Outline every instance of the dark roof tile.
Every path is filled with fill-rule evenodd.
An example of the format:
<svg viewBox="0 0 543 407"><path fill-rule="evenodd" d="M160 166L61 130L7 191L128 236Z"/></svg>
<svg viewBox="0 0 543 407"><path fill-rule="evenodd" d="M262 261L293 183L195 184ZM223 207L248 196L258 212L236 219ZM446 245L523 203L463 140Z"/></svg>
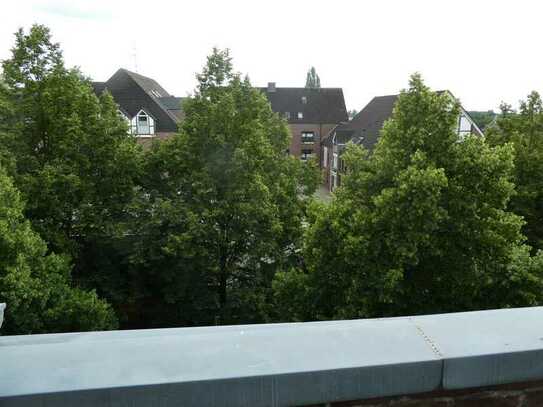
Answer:
<svg viewBox="0 0 543 407"><path fill-rule="evenodd" d="M289 123L339 123L348 119L343 92L341 88L322 88L318 89L300 88L289 88L277 87L272 91L268 91L268 88L259 88L267 97L271 104L273 111L282 114L289 112L290 116ZM303 118L298 120L298 112L303 113ZM302 99L305 98L305 104Z"/></svg>
<svg viewBox="0 0 543 407"><path fill-rule="evenodd" d="M349 140L353 140L353 142L362 144L366 149L372 150L378 140L379 135L385 121L391 117L394 106L399 95L389 95L385 96L374 97L351 121L342 124L336 127L336 134L341 135L345 142Z"/></svg>
<svg viewBox="0 0 543 407"><path fill-rule="evenodd" d="M100 93L107 89L112 95L115 101L120 107L129 117L134 117L142 108L156 120L156 132L173 132L177 131L177 124L182 113L178 112L180 109L168 109L161 100L162 98L174 98L157 83L152 79L136 73L121 68L106 82L92 82L96 93ZM161 98L156 96L161 94Z"/></svg>
<svg viewBox="0 0 543 407"><path fill-rule="evenodd" d="M375 97L350 121L337 126L328 134L336 134L336 143L343 144L349 141L362 145L367 149L371 151L376 145L380 135L380 132L386 120L390 118L399 95L387 95ZM483 134L470 117L468 113L461 107L462 113L467 116L474 126L474 130L479 136ZM437 94L447 93L453 98L455 97L450 91L444 90L438 90ZM327 139L331 139L330 135Z"/></svg>

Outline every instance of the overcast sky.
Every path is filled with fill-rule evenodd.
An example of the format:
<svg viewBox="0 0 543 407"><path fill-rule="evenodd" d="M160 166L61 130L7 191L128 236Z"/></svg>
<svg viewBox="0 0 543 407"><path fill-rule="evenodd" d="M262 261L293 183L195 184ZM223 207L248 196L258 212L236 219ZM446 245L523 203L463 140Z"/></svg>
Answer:
<svg viewBox="0 0 543 407"><path fill-rule="evenodd" d="M323 87L343 87L348 108L360 110L373 96L396 93L407 84L409 75L418 70L433 89L450 89L468 110L496 109L502 99L514 105L532 90L543 91L543 2L514 0L429 1L417 0L327 0L251 1L233 0L211 1L121 0L3 0L0 30L0 59L8 58L15 30L38 22L50 27L55 41L60 41L68 66L78 65L92 79L106 81L120 66L156 79L171 94L183 96L195 88L194 73L200 70L212 46L231 48L236 70L248 74L255 86L264 86L272 80L279 86L304 86L306 72L311 65L316 67Z"/></svg>

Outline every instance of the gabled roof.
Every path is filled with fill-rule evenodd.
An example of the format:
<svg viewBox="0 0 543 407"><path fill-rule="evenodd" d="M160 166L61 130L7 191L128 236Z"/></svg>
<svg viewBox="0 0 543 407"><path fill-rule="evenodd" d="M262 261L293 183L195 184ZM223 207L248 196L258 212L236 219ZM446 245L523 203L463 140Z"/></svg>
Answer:
<svg viewBox="0 0 543 407"><path fill-rule="evenodd" d="M399 95L389 95L385 96L374 97L351 121L337 126L336 133L342 140L341 145L350 140L356 143L360 143L366 148L371 150L378 141L379 135L385 121L392 116L393 109Z"/></svg>
<svg viewBox="0 0 543 407"><path fill-rule="evenodd" d="M176 98L172 96L154 80L139 74L120 68L107 82L93 82L92 85L98 95L106 89L111 93L115 101L126 114L131 118L133 117L142 109L155 118L156 132L173 132L177 131L177 124L182 116L181 107L180 103L171 109L167 106L173 106L173 100L182 98ZM164 102L168 99L168 103Z"/></svg>
<svg viewBox="0 0 543 407"><path fill-rule="evenodd" d="M343 93L342 88L322 88L318 89L302 88L293 88L273 87L272 89L268 88L259 88L267 97L271 104L272 110L283 115L288 111L290 114L289 123L313 123L322 124L339 123L348 119L348 116ZM303 113L303 118L298 120L298 112ZM305 97L305 104L301 99Z"/></svg>
<svg viewBox="0 0 543 407"><path fill-rule="evenodd" d="M123 69L139 86L147 92L152 94L152 92L158 92L159 97L167 97L171 95L154 80L154 79Z"/></svg>
<svg viewBox="0 0 543 407"><path fill-rule="evenodd" d="M381 130L386 120L390 118L399 95L388 95L375 97L349 122L342 123L334 128L330 134L334 134L335 140L328 136L323 142L334 142L337 144L345 144L349 141L362 145L367 149L371 151L375 146L379 138ZM461 106L461 113L471 121L474 131L480 135L483 134L469 115ZM438 91L436 93L447 93L454 98L451 92L447 91Z"/></svg>

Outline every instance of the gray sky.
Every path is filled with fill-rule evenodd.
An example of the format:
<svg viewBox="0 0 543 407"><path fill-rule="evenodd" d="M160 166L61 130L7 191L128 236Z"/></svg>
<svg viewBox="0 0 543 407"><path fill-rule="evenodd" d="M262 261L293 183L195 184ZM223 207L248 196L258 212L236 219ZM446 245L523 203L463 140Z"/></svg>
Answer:
<svg viewBox="0 0 543 407"><path fill-rule="evenodd" d="M306 71L315 65L323 86L343 88L348 108L360 110L373 96L396 93L407 85L409 74L418 70L433 89L450 89L468 110L496 109L502 99L514 105L532 90L543 91L543 38L542 34L543 2L523 0L453 0L367 0L349 1L291 0L153 1L119 0L3 0L0 30L0 59L7 58L13 43L13 32L20 26L27 28L35 22L50 26L55 41L60 41L68 66L77 65L82 71L96 80L106 80L119 67L135 70L134 53L135 49L138 72L155 79L173 95L183 96L195 87L194 73L199 71L213 46L230 48L237 71L248 74L255 86L263 86L269 81L276 81L278 86L304 86Z"/></svg>

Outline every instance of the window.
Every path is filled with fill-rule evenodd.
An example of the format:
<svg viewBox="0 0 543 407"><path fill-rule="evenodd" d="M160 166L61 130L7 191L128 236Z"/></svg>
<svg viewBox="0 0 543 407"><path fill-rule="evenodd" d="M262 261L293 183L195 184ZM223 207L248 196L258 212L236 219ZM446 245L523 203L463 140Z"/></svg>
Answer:
<svg viewBox="0 0 543 407"><path fill-rule="evenodd" d="M149 118L147 114L144 112L142 112L138 114L137 119L137 133L140 134L149 134L150 132Z"/></svg>
<svg viewBox="0 0 543 407"><path fill-rule="evenodd" d="M464 115L460 116L459 127L459 131L462 132L471 132L471 124L469 120L464 116L462 116Z"/></svg>
<svg viewBox="0 0 543 407"><path fill-rule="evenodd" d="M338 168L338 155L337 153L333 153L333 157L332 168L335 170L339 169Z"/></svg>
<svg viewBox="0 0 543 407"><path fill-rule="evenodd" d="M307 104L307 98L306 96L302 96L301 99L302 104Z"/></svg>
<svg viewBox="0 0 543 407"><path fill-rule="evenodd" d="M306 161L312 157L313 155L313 150L303 149L301 155L301 160Z"/></svg>
<svg viewBox="0 0 543 407"><path fill-rule="evenodd" d="M471 124L469 120L464 116L461 116L460 119L460 123L459 130L462 132L471 132Z"/></svg>
<svg viewBox="0 0 543 407"><path fill-rule="evenodd" d="M152 95L158 98L162 96L157 90L151 90Z"/></svg>
<svg viewBox="0 0 543 407"><path fill-rule="evenodd" d="M324 146L323 149L323 167L325 168L327 167L328 155L328 147Z"/></svg>
<svg viewBox="0 0 543 407"><path fill-rule="evenodd" d="M458 125L458 130L459 140L463 140L466 136L470 135L472 130L472 126L471 123L468 118L463 115L460 115Z"/></svg>
<svg viewBox="0 0 543 407"><path fill-rule="evenodd" d="M298 112L297 117L299 119L303 119L303 113L302 112Z"/></svg>
<svg viewBox="0 0 543 407"><path fill-rule="evenodd" d="M287 120L289 120L291 117L290 112L285 112L284 115Z"/></svg>
<svg viewBox="0 0 543 407"><path fill-rule="evenodd" d="M131 130L132 134L145 136L154 134L154 125L155 127L154 119L143 110L140 110L136 116L131 119Z"/></svg>
<svg viewBox="0 0 543 407"><path fill-rule="evenodd" d="M313 144L314 142L315 135L314 132L302 132L301 140L302 144Z"/></svg>

